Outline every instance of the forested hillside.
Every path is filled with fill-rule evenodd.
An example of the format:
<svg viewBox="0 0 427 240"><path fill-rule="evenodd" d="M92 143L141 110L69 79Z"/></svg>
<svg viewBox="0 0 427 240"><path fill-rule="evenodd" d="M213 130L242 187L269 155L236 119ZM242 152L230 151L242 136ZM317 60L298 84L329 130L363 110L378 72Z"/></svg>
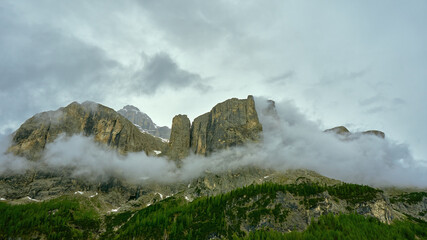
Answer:
<svg viewBox="0 0 427 240"><path fill-rule="evenodd" d="M190 202L182 196L174 196L139 210L101 215L99 210L103 207L96 197L86 198L75 196L66 196L44 202L21 205L11 205L0 202L0 238L5 239L10 237L58 239L70 238L75 239L250 239L336 239L344 238L355 239L427 239L427 222L408 216L395 220L389 225L359 210L359 207L367 202L378 201L383 191L366 186L345 183L332 186L310 183L282 185L273 183L266 183L258 185L252 185L234 190L228 193L209 197L202 197ZM342 208L342 212L336 212L332 209L322 212L318 215L308 213L320 208L325 201L325 196ZM403 195L392 200L399 201L407 195Z"/></svg>

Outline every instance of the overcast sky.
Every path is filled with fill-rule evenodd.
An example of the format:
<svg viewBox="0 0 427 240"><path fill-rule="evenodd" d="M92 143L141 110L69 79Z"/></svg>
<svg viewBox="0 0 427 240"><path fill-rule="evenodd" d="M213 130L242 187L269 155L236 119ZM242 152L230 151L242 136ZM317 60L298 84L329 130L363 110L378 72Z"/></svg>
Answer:
<svg viewBox="0 0 427 240"><path fill-rule="evenodd" d="M398 1L300 1L247 1L162 1L156 0L94 1L12 1L0 0L0 134L9 134L18 128L25 120L38 112L57 109L74 101L95 101L118 110L125 105L132 104L149 115L159 125L170 125L172 117L177 114L186 114L192 119L208 111L217 103L232 97L244 98L248 95L263 96L277 101L292 100L299 109L323 128L344 125L353 131L375 129L383 130L389 139L407 144L416 159L427 159L427 107L427 0Z"/></svg>

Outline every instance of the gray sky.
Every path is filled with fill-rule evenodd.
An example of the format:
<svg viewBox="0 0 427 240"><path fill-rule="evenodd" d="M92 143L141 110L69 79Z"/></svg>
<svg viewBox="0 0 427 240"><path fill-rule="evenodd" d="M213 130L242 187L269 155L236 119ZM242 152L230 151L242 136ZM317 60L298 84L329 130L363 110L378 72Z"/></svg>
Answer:
<svg viewBox="0 0 427 240"><path fill-rule="evenodd" d="M41 111L52 110L76 101L92 100L111 107L117 110L128 104L134 105L149 115L159 125L170 125L174 115L184 113L192 119L208 111L217 103L232 97L244 98L249 94L266 97L277 101L290 100L306 115L325 129L343 124L353 131L375 129L383 130L389 139L408 145L416 159L427 159L426 121L427 81L427 2L422 0L403 1L282 1L189 1L130 0L122 1L0 1L0 134L9 134L28 118Z"/></svg>

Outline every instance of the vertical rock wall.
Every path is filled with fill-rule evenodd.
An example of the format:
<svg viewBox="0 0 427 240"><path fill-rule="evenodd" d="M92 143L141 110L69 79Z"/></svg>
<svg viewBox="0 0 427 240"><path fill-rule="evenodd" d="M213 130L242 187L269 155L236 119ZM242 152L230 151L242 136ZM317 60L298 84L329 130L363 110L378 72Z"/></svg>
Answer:
<svg viewBox="0 0 427 240"><path fill-rule="evenodd" d="M190 121L186 115L178 115L173 118L172 125L170 141L169 146L169 152L168 154L170 158L175 160L182 159L188 156L189 152L190 144Z"/></svg>
<svg viewBox="0 0 427 240"><path fill-rule="evenodd" d="M255 106L254 98L249 95L247 99L241 99L233 98L218 104L209 112L202 115L194 119L190 129L188 118L184 115L179 115L175 117L173 121L169 156L173 159L181 159L187 156L189 149L196 154L207 155L216 150L223 149L234 146L240 145L248 141L258 141L262 130L262 126L259 121Z"/></svg>

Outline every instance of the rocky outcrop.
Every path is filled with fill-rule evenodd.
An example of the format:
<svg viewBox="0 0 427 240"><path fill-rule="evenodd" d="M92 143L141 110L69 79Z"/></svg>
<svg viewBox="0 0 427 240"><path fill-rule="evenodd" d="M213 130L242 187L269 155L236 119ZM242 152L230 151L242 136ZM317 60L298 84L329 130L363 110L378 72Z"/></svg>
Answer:
<svg viewBox="0 0 427 240"><path fill-rule="evenodd" d="M40 113L27 120L13 135L13 144L7 151L32 160L36 160L40 158L43 150L48 143L53 142L61 133L70 136L76 134L81 134L85 136L93 136L94 140L112 147L116 149L121 153L144 151L149 154L156 150L162 151L168 146L160 139L139 131L137 127L112 109L92 102L85 102L81 104L74 102L65 107L54 111Z"/></svg>
<svg viewBox="0 0 427 240"><path fill-rule="evenodd" d="M186 115L178 115L173 118L171 134L169 146L169 150L168 154L171 159L177 160L182 159L188 156L189 152L190 144L190 121Z"/></svg>
<svg viewBox="0 0 427 240"><path fill-rule="evenodd" d="M117 112L139 127L141 131L143 131L164 139L169 139L170 137L171 129L165 126L161 127L158 127L152 120L148 115L143 112L142 112L136 107L131 105L127 105Z"/></svg>
<svg viewBox="0 0 427 240"><path fill-rule="evenodd" d="M255 103L252 96L248 96L248 99L238 99L234 98L218 104L209 112L195 119L191 129L191 147L193 152L197 154L202 154L206 155L216 150L223 149L242 144L248 141L255 141L259 140L260 135L259 135L262 130L262 126L259 121L255 107Z"/></svg>
<svg viewBox="0 0 427 240"><path fill-rule="evenodd" d="M345 137L346 140L349 140L354 139L362 135L371 135L376 136L383 139L385 138L385 136L384 132L376 130L370 130L362 132L351 133L346 127L342 126L338 126L330 129L325 130L324 132L330 133L334 133L341 136Z"/></svg>
<svg viewBox="0 0 427 240"><path fill-rule="evenodd" d="M325 130L325 132L330 132L341 135L349 135L350 133L350 132L346 127L342 126L337 126L339 127L335 127L330 129Z"/></svg>
<svg viewBox="0 0 427 240"><path fill-rule="evenodd" d="M241 100L234 98L216 105L211 111L209 115L206 131L206 148L205 152L209 153L215 151L213 150L221 149L242 144L247 141L255 141L259 140L259 134L262 130L262 126L259 122L254 100L252 96L248 96L248 98ZM193 138L200 138L195 131L191 134ZM201 153L196 150L195 153Z"/></svg>
<svg viewBox="0 0 427 240"><path fill-rule="evenodd" d="M191 127L191 147L193 152L204 155L206 154L207 146L207 138L208 124L210 115L210 111L194 119L193 123Z"/></svg>
<svg viewBox="0 0 427 240"><path fill-rule="evenodd" d="M187 120L186 116L179 115L174 118L172 126L172 132L170 142L170 152L168 155L173 159L180 159L188 155L188 149L197 154L207 155L216 150L225 149L229 147L240 145L248 141L258 141L262 130L262 126L259 121L255 106L254 98L249 95L247 99L241 99L233 98L218 104L209 112L195 118L187 133ZM189 144L186 143L189 136ZM187 146L187 150L183 149Z"/></svg>
<svg viewBox="0 0 427 240"><path fill-rule="evenodd" d="M385 137L385 133L381 131L375 130L367 130L369 131L362 132L362 134L367 135L373 135L384 139Z"/></svg>

